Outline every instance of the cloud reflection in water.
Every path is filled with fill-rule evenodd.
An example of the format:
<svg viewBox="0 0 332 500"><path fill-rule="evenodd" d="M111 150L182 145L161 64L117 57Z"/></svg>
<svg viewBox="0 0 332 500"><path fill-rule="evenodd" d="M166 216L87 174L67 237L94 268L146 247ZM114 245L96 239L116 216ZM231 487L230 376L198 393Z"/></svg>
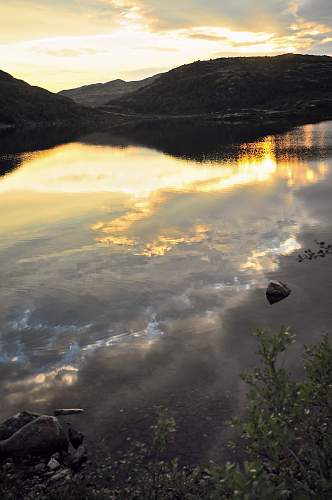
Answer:
<svg viewBox="0 0 332 500"><path fill-rule="evenodd" d="M303 225L317 222L297 194L319 184L329 176L329 156L317 153L310 155L312 148L323 145L327 125L305 127L284 135L272 136L240 146L231 159L223 157L201 163L178 159L153 150L132 146L125 148L74 143L27 156L20 167L0 180L0 209L9 216L0 220L0 241L2 285L2 301L0 306L1 358L2 366L9 370L0 388L7 402L14 407L27 400L44 403L61 392L61 388L79 384L81 370L104 352L116 351L119 355L126 350L147 357L157 349L158 340L198 332L203 338L213 331L222 331L224 315L244 301L252 291L265 285L267 273L278 270L280 259L299 249ZM20 376L10 375L13 365L23 370Z"/></svg>

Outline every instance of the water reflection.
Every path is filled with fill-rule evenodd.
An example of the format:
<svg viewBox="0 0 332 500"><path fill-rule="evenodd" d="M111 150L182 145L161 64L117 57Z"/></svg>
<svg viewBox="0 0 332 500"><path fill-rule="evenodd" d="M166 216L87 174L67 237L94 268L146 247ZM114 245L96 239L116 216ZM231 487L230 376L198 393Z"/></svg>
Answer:
<svg viewBox="0 0 332 500"><path fill-rule="evenodd" d="M310 185L322 181L328 170L327 164L323 162L313 164L303 161L296 156L282 155L277 159L276 150L276 139L270 135L259 142L242 145L237 160L211 161L198 168L196 164L176 165L177 175L169 172L164 172L165 176L159 176L158 172L154 172L160 181L155 183L155 188L149 195L145 193L139 197L136 190L132 204L126 211L125 215L112 219L111 222L99 221L92 226L93 230L103 234L96 239L101 243L117 245L128 247L137 255L157 256L163 255L177 245L184 244L200 243L208 239L216 220L212 223L207 220L206 224L195 223L185 228L174 225L162 228L158 226L159 234L155 235L152 241L142 241L138 228L142 221L151 219L164 205L168 205L177 193L188 196L190 194L198 195L208 193L215 194L250 185L258 186L265 183L265 190L268 184L275 184L284 179L289 187L296 188ZM307 134L305 140L306 148L310 148ZM299 248L299 244L293 244L292 250ZM270 253L279 253L272 249ZM286 142L290 139L286 136ZM243 264L242 269L247 268Z"/></svg>
<svg viewBox="0 0 332 500"><path fill-rule="evenodd" d="M172 225L161 234L157 234L152 241L142 242L134 229L145 220L149 220L163 206L167 205L176 194L188 195L193 194L217 193L250 185L266 184L285 180L289 187L297 188L321 181L327 173L328 167L324 161L309 162L298 157L302 150L288 151L293 144L291 134L286 134L281 141L279 137L269 136L259 141L243 144L238 148L237 158L211 161L198 165L193 162L177 160L150 150L134 147L121 148L109 147L96 147L78 143L73 143L50 150L20 155L24 167L3 178L0 187L3 203L12 208L13 218L0 221L0 229L7 231L30 225L54 222L94 210L104 213L108 211L103 205L117 205L117 210L122 212L120 216L94 222L91 227L101 235L96 238L98 242L134 248L135 253L146 255L161 255L177 244L204 241L209 225L193 224L186 235L182 233L183 229ZM310 125L302 128L305 148L313 147L313 137ZM22 210L22 206L28 206L30 210Z"/></svg>
<svg viewBox="0 0 332 500"><path fill-rule="evenodd" d="M219 342L225 342L237 331L226 329L226 318L232 317L274 276L284 280L282 262L295 262L293 254L301 247L305 227L317 227L324 232L322 209L313 209L318 199L328 214L328 197L315 192L331 185L332 123L325 123L218 149L215 144L211 153L172 156L161 152L166 144L161 141L157 150L135 145L132 140L113 139L110 145L105 135L85 137L83 142L75 142L32 153L18 153L20 166L0 179L0 211L7 216L0 219L1 287L0 320L0 394L4 403L2 412L7 414L24 406L39 410L68 403L93 408L102 381L112 388L112 403L105 399L98 418L115 411L112 405L141 405L180 390L176 385L180 376L184 392L188 384L208 392L217 385L222 392L222 383L217 376L219 364L225 369L231 361ZM234 380L231 368L223 380ZM197 366L204 377L197 382ZM130 387L139 383L139 392ZM257 313L245 311L248 317Z"/></svg>

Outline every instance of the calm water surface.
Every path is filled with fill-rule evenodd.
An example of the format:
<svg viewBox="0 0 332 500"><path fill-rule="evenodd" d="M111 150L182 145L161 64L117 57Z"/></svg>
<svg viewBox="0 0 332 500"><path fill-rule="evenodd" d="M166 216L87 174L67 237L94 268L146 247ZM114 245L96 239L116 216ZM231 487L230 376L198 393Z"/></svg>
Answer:
<svg viewBox="0 0 332 500"><path fill-rule="evenodd" d="M79 406L88 411L79 423L90 439L102 437L116 449L129 434L141 435L148 431L154 404L168 405L177 419L181 432L176 445L183 458L194 461L200 457L214 458L226 454L224 445L229 436L223 422L242 408L244 391L238 374L255 362L255 341L250 333L258 326L277 328L284 324L292 324L298 335L298 342L291 351L287 362L295 371L302 344L317 340L330 327L332 316L329 290L332 284L331 261L297 264L296 255L303 246L311 246L314 238L331 241L332 175L332 121L298 128L283 134L267 136L257 141L212 151L174 155L128 143L118 145L101 135L43 150L26 153L0 153L0 163L8 173L0 178L0 382L1 418L21 408L47 412L56 407ZM294 291L288 299L271 307L265 300L265 288L270 278L285 280Z"/></svg>

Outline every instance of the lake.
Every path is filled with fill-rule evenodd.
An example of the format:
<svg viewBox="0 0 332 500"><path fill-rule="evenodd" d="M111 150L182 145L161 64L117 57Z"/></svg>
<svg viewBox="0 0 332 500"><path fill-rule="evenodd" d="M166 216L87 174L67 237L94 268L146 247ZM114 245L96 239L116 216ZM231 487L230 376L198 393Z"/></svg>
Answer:
<svg viewBox="0 0 332 500"><path fill-rule="evenodd" d="M313 247L315 238L332 243L332 121L301 127L252 140L238 140L229 145L210 134L186 136L186 143L171 133L145 141L95 133L67 143L42 148L16 147L16 139L6 139L6 147L0 146L0 277L0 416L4 418L23 408L47 413L58 407L85 407L85 416L73 417L90 441L103 441L111 450L122 446L128 436L147 437L156 405L165 405L176 418L180 432L175 445L178 456L189 462L230 457L225 445L231 434L224 422L242 410L246 390L238 375L256 364L254 330L261 326L275 331L283 325L293 326L298 338L284 362L296 375L303 344L314 342L330 329L332 314L330 294L332 257L298 264L296 257L302 248ZM270 279L280 279L289 284L293 293L285 300L270 307L264 293Z"/></svg>

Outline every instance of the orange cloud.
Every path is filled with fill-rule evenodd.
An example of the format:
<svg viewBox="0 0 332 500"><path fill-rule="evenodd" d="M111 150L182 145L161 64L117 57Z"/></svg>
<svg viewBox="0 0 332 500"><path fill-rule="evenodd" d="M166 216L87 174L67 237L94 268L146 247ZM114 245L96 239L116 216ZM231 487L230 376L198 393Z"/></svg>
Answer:
<svg viewBox="0 0 332 500"><path fill-rule="evenodd" d="M323 15L318 16L312 0L306 3L306 12L303 4L296 0L273 0L264 3L246 0L239 0L236 4L229 2L194 0L170 1L166 4L160 0L91 0L56 2L49 0L13 0L1 7L2 27L0 35L0 51L1 69L29 82L56 91L95 82L103 82L120 77L130 79L134 73L137 78L149 76L161 70L166 70L197 59L207 59L216 55L277 54L284 52L318 52L329 49L332 33L327 0L318 0Z"/></svg>

